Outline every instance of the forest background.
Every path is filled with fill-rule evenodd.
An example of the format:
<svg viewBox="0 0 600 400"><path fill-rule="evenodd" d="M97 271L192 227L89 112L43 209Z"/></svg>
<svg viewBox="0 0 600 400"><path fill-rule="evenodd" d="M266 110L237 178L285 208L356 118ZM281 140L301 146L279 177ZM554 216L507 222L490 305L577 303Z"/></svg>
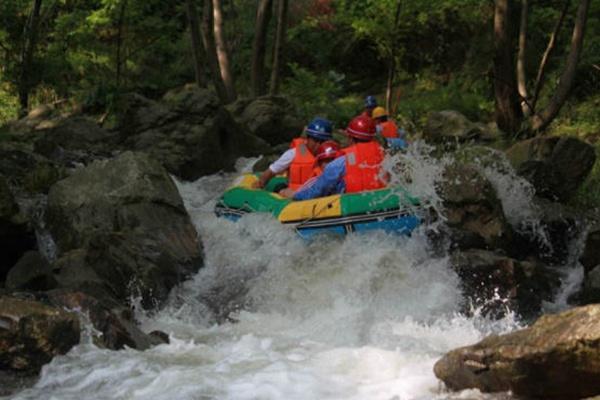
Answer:
<svg viewBox="0 0 600 400"><path fill-rule="evenodd" d="M535 135L574 135L595 144L600 136L600 2L589 0L428 0L177 0L7 0L0 2L0 126L41 104L51 103L64 111L77 110L96 115L108 126L121 93L135 92L156 99L168 90L195 81L200 85L214 87L224 103L240 98L279 93L288 96L306 121L316 115L328 117L340 128L361 109L364 95L375 94L404 129L416 135L422 128L430 111L457 110L473 121L496 121L510 139ZM600 202L600 170L596 167L577 199L586 206ZM541 125L531 118L546 113L553 114Z"/></svg>

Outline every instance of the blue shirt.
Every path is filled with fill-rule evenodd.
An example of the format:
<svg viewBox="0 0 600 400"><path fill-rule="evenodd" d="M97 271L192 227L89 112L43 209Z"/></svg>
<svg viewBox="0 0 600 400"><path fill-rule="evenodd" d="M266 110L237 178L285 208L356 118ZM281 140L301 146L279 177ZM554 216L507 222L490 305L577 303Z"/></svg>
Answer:
<svg viewBox="0 0 600 400"><path fill-rule="evenodd" d="M345 166L346 156L342 156L337 158L326 166L322 173L314 183L314 184L295 193L293 197L294 200L306 200L318 197L321 197L344 192L345 188L344 176L346 171Z"/></svg>

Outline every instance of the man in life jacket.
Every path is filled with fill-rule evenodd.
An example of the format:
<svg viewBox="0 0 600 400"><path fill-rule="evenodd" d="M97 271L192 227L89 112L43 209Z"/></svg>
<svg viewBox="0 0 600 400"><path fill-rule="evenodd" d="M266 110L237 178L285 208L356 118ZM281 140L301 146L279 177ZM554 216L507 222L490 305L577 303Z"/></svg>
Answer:
<svg viewBox="0 0 600 400"><path fill-rule="evenodd" d="M345 131L350 140L350 145L342 151L344 155L335 159L326 166L322 173L312 186L299 190L293 194L293 200L305 200L337 193L351 193L384 188L388 180L388 174L383 170L382 165L384 154L383 148L374 140L376 131L375 122L369 117L361 115L352 120Z"/></svg>
<svg viewBox="0 0 600 400"><path fill-rule="evenodd" d="M338 157L343 155L337 142L332 140L321 143L316 153L316 163L313 170L313 177L306 181L297 191L301 191L307 189L313 185L329 163ZM296 190L288 188L278 191L283 197L292 198L296 191Z"/></svg>
<svg viewBox="0 0 600 400"><path fill-rule="evenodd" d="M407 147L407 144L404 138L402 137L404 132L400 129L398 127L394 121L390 119L385 108L379 106L373 109L372 116L376 124L377 132L385 141L388 147L392 149L402 149Z"/></svg>
<svg viewBox="0 0 600 400"><path fill-rule="evenodd" d="M287 171L288 177L288 188L295 190L299 188L309 179L313 176L313 171L316 161L315 155L320 144L328 140L332 140L332 126L331 122L323 118L316 117L312 120L304 130L306 137L294 139L290 145L290 149L283 153L281 157L270 165L261 175L258 181L255 185L256 188L263 188L272 177Z"/></svg>
<svg viewBox="0 0 600 400"><path fill-rule="evenodd" d="M371 95L370 95L365 98L365 100L364 107L365 105L364 111L359 115L363 116L372 117L372 113L373 111L377 106L377 101L375 97Z"/></svg>

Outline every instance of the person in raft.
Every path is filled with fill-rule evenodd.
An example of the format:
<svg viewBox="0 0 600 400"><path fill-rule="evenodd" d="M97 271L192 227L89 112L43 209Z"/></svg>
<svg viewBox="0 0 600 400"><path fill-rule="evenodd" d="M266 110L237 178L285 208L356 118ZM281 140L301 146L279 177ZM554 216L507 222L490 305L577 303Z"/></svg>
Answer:
<svg viewBox="0 0 600 400"><path fill-rule="evenodd" d="M350 145L342 151L343 155L335 159L326 166L322 173L312 185L294 192L286 191L282 194L295 200L306 200L337 193L351 193L384 188L389 180L389 176L382 167L384 152L380 144L375 139L376 129L374 121L369 117L361 115L356 117L349 123L346 132L350 140Z"/></svg>
<svg viewBox="0 0 600 400"><path fill-rule="evenodd" d="M297 191L302 191L312 186L317 180L327 165L336 158L343 155L337 142L332 140L322 143L318 148L316 156L316 163L313 170L313 177L306 181ZM296 191L292 189L286 188L279 192L280 195L291 198Z"/></svg>
<svg viewBox="0 0 600 400"><path fill-rule="evenodd" d="M374 96L370 95L365 98L365 100L364 107L365 105L364 111L359 115L362 116L372 117L372 113L375 108L376 108L378 104L376 99Z"/></svg>
<svg viewBox="0 0 600 400"><path fill-rule="evenodd" d="M290 148L285 152L262 173L257 181L254 185L255 188L264 188L271 178L287 171L288 179L288 188L295 190L299 188L309 179L313 176L314 169L316 162L315 155L320 144L324 142L332 139L332 126L331 122L323 118L316 117L307 126L304 131L306 137L295 138L291 143Z"/></svg>
<svg viewBox="0 0 600 400"><path fill-rule="evenodd" d="M388 148L395 150L403 149L407 147L407 143L404 137L403 139L404 132L400 130L394 121L390 119L385 108L378 106L373 109L372 113L372 117L375 121L377 132L385 141Z"/></svg>

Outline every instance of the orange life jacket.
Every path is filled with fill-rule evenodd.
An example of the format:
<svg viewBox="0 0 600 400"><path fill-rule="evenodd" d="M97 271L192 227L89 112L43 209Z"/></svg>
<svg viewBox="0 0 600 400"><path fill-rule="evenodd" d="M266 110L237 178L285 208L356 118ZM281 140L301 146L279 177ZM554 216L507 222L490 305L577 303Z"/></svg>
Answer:
<svg viewBox="0 0 600 400"><path fill-rule="evenodd" d="M393 121L389 120L384 122L378 125L381 127L381 133L384 138L388 139L395 138L399 138L398 129L397 125L396 125Z"/></svg>
<svg viewBox="0 0 600 400"><path fill-rule="evenodd" d="M382 170L381 165L383 161L384 153L382 147L375 141L357 143L343 150L345 154L345 164L346 172L344 178L347 193L351 193L369 190L384 188L386 184L382 179Z"/></svg>
<svg viewBox="0 0 600 400"><path fill-rule="evenodd" d="M295 149L295 156L289 167L288 174L288 188L295 190L302 186L305 182L313 176L313 171L316 161L314 156L307 147L305 138L295 138L292 142L290 147Z"/></svg>

